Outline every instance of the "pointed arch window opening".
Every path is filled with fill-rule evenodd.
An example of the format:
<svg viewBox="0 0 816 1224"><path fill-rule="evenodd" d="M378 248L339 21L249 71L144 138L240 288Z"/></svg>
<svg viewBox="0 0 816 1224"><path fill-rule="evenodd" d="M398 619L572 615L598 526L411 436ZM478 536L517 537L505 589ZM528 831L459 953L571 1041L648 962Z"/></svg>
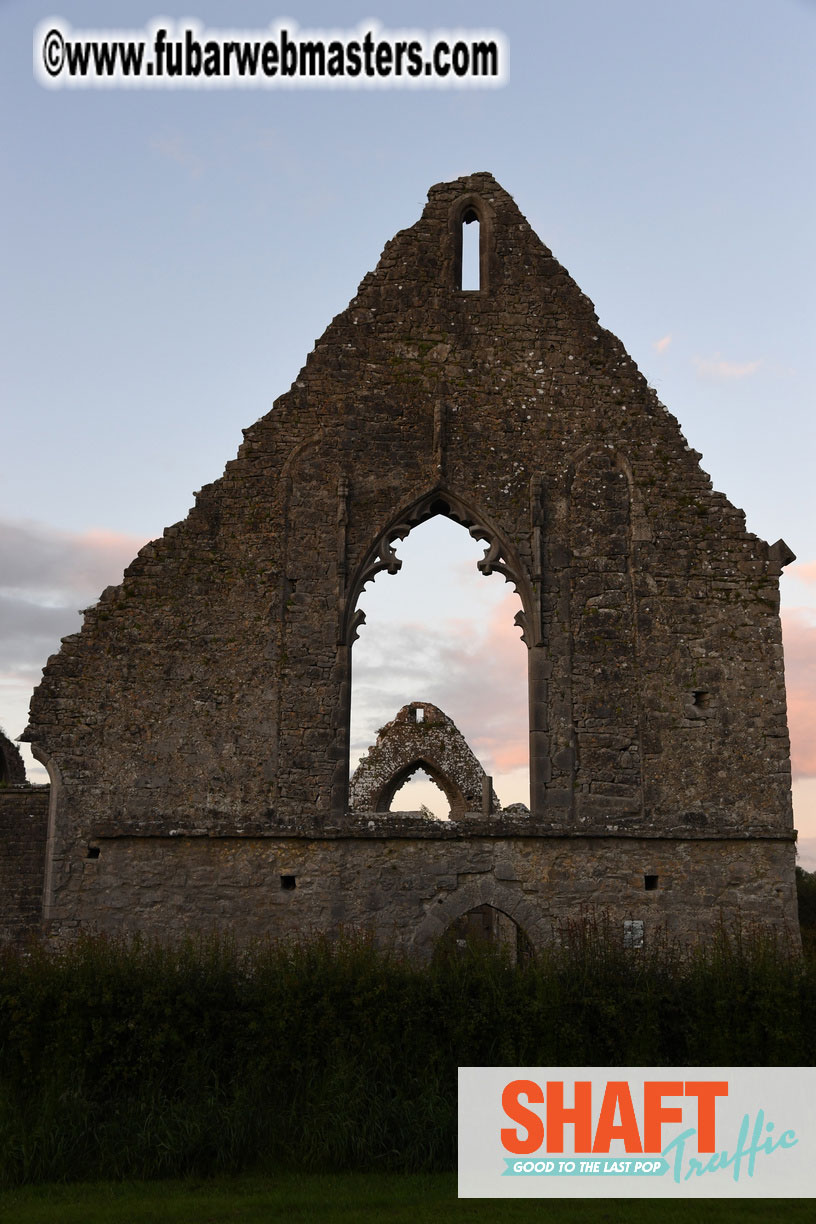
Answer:
<svg viewBox="0 0 816 1224"><path fill-rule="evenodd" d="M513 587L520 606L514 622L522 631L520 641L526 644L526 620L523 602L513 575L506 565L500 544L488 531L475 524L467 512L443 495L415 507L408 518L383 534L356 584L357 595L349 609L346 640L352 645L366 621L366 612L359 606L364 595L371 611L371 581L383 571L393 576L402 569L404 559L398 556L395 547L431 519L446 518L466 529L486 550L475 566L484 577L499 572ZM500 772L497 786L502 804L521 803L528 807L530 801L527 715L528 699L526 665L520 647L517 703L518 717L516 756L521 762ZM356 665L351 667L350 734L349 768L351 774L376 737L377 721L361 716L361 707L367 704L373 687L372 664L367 662L359 668L360 650L352 652ZM415 691L421 680L408 679L405 652L399 649L385 658L377 687L385 702L377 712L378 722L388 721L406 700L416 700L416 722L422 722L420 697L433 701L433 693ZM466 737L477 757L486 753L478 727L474 733L471 709L467 709L464 718L454 704L447 712L461 728L464 723ZM423 799L418 807L406 807L406 795L402 794L389 805L390 810L420 810L423 802L437 814L436 803ZM415 625L414 646L419 634L431 630L429 637L433 646L433 629L443 617L427 618L427 609L424 623ZM493 713L488 702L482 701L477 680L472 685L474 697L488 717ZM483 666L486 676L491 671L474 648L473 669ZM391 689L393 696L388 696L390 675L403 687ZM508 745L499 744L500 754L512 760ZM483 648L491 649L490 633L486 631ZM461 645L460 641L449 648L455 658ZM505 633L500 648L511 651ZM443 690L441 705L451 705ZM423 589L425 597L433 597L434 590ZM480 762L489 773L491 761ZM500 663L492 666L494 673L503 669ZM464 559L460 555L454 563L461 567ZM434 797L438 783L431 779ZM494 603L494 622L499 600Z"/></svg>
<svg viewBox="0 0 816 1224"><path fill-rule="evenodd" d="M451 821L451 808L450 803L442 788L420 764L415 769L402 781L395 791L388 808L389 812L420 811L436 820Z"/></svg>

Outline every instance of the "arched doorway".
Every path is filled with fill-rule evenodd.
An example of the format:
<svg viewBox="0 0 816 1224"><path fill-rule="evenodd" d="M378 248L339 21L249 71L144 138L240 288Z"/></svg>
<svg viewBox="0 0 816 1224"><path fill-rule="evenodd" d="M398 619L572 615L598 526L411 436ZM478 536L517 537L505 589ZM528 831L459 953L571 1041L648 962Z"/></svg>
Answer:
<svg viewBox="0 0 816 1224"><path fill-rule="evenodd" d="M503 956L513 965L524 965L532 959L533 951L532 944L521 926L512 918L501 910L485 902L465 912L450 925L439 941L433 957L465 956L486 951L496 952Z"/></svg>

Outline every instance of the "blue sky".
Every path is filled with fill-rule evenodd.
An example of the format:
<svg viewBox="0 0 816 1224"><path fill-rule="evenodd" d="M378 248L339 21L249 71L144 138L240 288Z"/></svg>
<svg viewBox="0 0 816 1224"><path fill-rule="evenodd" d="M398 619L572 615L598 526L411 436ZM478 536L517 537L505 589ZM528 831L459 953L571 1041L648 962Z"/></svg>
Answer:
<svg viewBox="0 0 816 1224"><path fill-rule="evenodd" d="M186 514L195 489L219 476L247 427L285 391L332 316L342 310L392 234L417 220L430 184L479 169L491 170L595 305L602 323L619 336L679 422L716 486L747 513L748 528L771 542L783 535L800 560L783 580L798 819L804 837L816 838L816 528L813 462L814 89L816 5L799 0L689 0L673 4L576 0L571 3L297 4L216 4L56 3L53 7L10 0L0 5L0 108L5 179L2 197L2 478L0 494L0 724L16 736L24 724L28 695L49 652L143 541ZM45 90L32 73L32 33L42 18L57 14L75 28L140 28L159 14L197 17L206 27L260 29L287 15L303 29L350 28L372 16L386 29L498 28L509 42L509 79L503 89L233 91ZM435 631L467 614L453 581L436 613ZM373 624L405 621L392 596ZM451 655L440 639L432 669Z"/></svg>

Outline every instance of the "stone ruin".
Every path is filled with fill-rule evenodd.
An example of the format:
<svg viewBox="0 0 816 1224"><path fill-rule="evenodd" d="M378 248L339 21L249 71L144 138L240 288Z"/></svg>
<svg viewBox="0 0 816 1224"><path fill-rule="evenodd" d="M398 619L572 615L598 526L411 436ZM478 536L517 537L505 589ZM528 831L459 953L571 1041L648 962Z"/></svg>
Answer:
<svg viewBox="0 0 816 1224"><path fill-rule="evenodd" d="M16 745L0 729L0 944L20 941L39 929L41 920L43 882L48 806L48 786L28 785L23 759Z"/></svg>
<svg viewBox="0 0 816 1224"><path fill-rule="evenodd" d="M450 819L458 819L471 812L487 815L500 811L501 806L488 776L453 721L437 707L428 702L411 702L400 710L393 721L380 730L376 743L361 760L350 781L349 795L351 809L356 812L388 813L400 787L419 769L424 770L444 794L449 804Z"/></svg>
<svg viewBox="0 0 816 1224"><path fill-rule="evenodd" d="M744 515L716 492L672 417L584 295L491 175L482 173L432 187L421 219L387 243L378 265L318 342L291 389L251 428L222 478L201 490L189 515L145 548L49 661L33 698L26 738L51 777L46 850L37 867L44 904L34 919L6 905L6 931L39 925L55 939L86 929L170 937L195 928L280 937L358 929L421 957L468 925L516 932L534 951L561 921L601 910L624 941L637 947L659 929L686 943L737 920L797 934L789 755L778 597L778 576L793 555L781 540L771 547L745 529ZM372 576L400 568L393 544L434 515L446 515L485 543L482 573L501 572L520 594L519 624L528 653L530 804L502 812L476 761L449 762L462 748L441 712L433 752L414 750L412 738L427 735L403 708L349 784L349 713L353 646L361 620L360 593ZM448 786L451 819L387 810L399 774L419 759ZM474 223L478 231L478 286L462 287L462 234Z"/></svg>
<svg viewBox="0 0 816 1224"><path fill-rule="evenodd" d="M26 773L24 763L19 750L0 728L0 786L15 785L26 783Z"/></svg>

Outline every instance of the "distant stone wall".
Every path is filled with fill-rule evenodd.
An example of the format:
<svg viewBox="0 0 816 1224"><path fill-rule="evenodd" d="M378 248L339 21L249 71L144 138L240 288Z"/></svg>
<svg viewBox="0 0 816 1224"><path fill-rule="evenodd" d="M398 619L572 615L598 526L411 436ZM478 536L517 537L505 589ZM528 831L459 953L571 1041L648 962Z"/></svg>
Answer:
<svg viewBox="0 0 816 1224"><path fill-rule="evenodd" d="M436 706L428 702L414 701L403 706L394 719L379 731L376 742L361 760L350 782L350 802L352 810L386 812L396 800L396 793L418 768L425 770L447 797L452 817L461 817L467 812L497 812L501 806L484 770L453 721Z"/></svg>
<svg viewBox="0 0 816 1224"><path fill-rule="evenodd" d="M26 782L26 774L23 759L16 745L0 730L0 785L7 784L20 784Z"/></svg>
<svg viewBox="0 0 816 1224"><path fill-rule="evenodd" d="M0 787L0 924L0 942L16 942L39 930L41 918L49 795L49 786L22 785Z"/></svg>

